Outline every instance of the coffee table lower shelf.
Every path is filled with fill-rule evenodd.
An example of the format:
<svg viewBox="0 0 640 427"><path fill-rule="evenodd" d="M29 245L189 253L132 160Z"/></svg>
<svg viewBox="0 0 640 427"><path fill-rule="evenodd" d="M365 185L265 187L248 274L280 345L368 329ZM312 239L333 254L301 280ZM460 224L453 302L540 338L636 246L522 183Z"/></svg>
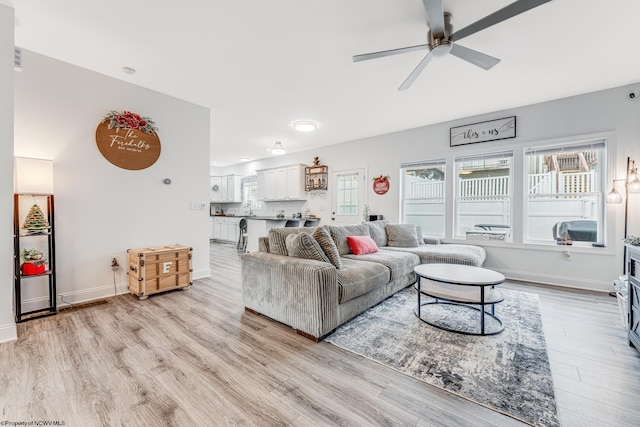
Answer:
<svg viewBox="0 0 640 427"><path fill-rule="evenodd" d="M491 311L487 312L484 306L479 306L479 304L463 303L432 297L434 300L419 303L419 308L414 309L414 314L423 322L443 330L468 335L472 335L485 336L498 334L504 330L504 326L501 319L495 313L494 308L494 304L491 304ZM479 313L479 330L473 330L465 329L462 325L458 327L444 321L440 318L430 319L428 309L426 314L421 308L427 306L453 306L461 310L455 310L447 314L451 316L462 310L472 310Z"/></svg>
<svg viewBox="0 0 640 427"><path fill-rule="evenodd" d="M504 275L484 268L463 265L443 264L424 264L414 268L416 275L417 305L413 312L420 320L430 325L447 331L469 335L494 335L504 331L502 320L495 313L495 304L502 302L505 297L494 287L504 282ZM475 316L470 316L469 309L478 313L478 323L473 325ZM423 294L433 299L425 302L421 300ZM426 289L421 288L422 280L426 281ZM423 307L429 309L423 311Z"/></svg>

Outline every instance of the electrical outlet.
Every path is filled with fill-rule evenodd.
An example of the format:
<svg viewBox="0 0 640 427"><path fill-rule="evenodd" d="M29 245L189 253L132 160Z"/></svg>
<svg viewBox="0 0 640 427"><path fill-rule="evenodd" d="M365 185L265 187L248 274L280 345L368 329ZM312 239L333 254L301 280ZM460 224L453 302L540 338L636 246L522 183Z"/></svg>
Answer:
<svg viewBox="0 0 640 427"><path fill-rule="evenodd" d="M571 256L571 252L569 251L565 251L563 255L563 259L566 261L571 261L572 257Z"/></svg>
<svg viewBox="0 0 640 427"><path fill-rule="evenodd" d="M117 257L113 257L111 260L111 264L110 265L113 271L117 271L120 267L120 265L119 261Z"/></svg>

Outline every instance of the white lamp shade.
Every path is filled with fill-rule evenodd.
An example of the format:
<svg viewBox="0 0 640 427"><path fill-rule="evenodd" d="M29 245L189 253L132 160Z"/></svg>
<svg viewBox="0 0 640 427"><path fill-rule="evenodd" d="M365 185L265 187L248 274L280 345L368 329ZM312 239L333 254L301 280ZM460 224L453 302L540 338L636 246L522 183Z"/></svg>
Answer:
<svg viewBox="0 0 640 427"><path fill-rule="evenodd" d="M627 189L628 193L640 193L640 179L639 179L636 174L636 179L632 181L627 184Z"/></svg>
<svg viewBox="0 0 640 427"><path fill-rule="evenodd" d="M39 159L19 157L14 157L14 192L17 194L53 194L53 161L44 159Z"/></svg>
<svg viewBox="0 0 640 427"><path fill-rule="evenodd" d="M611 204L618 204L622 202L622 197L620 193L614 188L606 195L606 203Z"/></svg>

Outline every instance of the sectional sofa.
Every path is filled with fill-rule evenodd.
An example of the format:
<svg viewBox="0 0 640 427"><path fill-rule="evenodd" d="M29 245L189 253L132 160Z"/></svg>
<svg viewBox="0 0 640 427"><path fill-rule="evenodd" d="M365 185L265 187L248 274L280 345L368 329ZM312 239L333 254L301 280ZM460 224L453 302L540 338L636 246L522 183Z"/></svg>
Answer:
<svg viewBox="0 0 640 427"><path fill-rule="evenodd" d="M318 341L348 320L415 282L414 267L426 263L451 263L482 266L486 255L484 249L478 246L454 244L443 244L437 239L423 237L420 228L409 224L393 224L383 219L358 225L284 228L271 228L267 237L260 238L260 250L242 255L242 296L246 311L263 315L294 328L299 334ZM365 250L358 246L359 242L364 242Z"/></svg>

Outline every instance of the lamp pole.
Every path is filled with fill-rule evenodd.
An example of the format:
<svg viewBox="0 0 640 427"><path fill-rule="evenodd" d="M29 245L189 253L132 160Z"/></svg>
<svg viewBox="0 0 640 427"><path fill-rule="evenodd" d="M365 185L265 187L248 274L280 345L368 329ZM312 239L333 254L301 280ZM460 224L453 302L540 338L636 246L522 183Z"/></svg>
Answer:
<svg viewBox="0 0 640 427"><path fill-rule="evenodd" d="M627 159L627 164L625 180L625 201L624 224L624 239L628 238L627 237L628 229L628 198L629 172L631 165L631 161L629 156ZM623 276L627 271L627 261L626 263L627 248L626 243L623 247Z"/></svg>

